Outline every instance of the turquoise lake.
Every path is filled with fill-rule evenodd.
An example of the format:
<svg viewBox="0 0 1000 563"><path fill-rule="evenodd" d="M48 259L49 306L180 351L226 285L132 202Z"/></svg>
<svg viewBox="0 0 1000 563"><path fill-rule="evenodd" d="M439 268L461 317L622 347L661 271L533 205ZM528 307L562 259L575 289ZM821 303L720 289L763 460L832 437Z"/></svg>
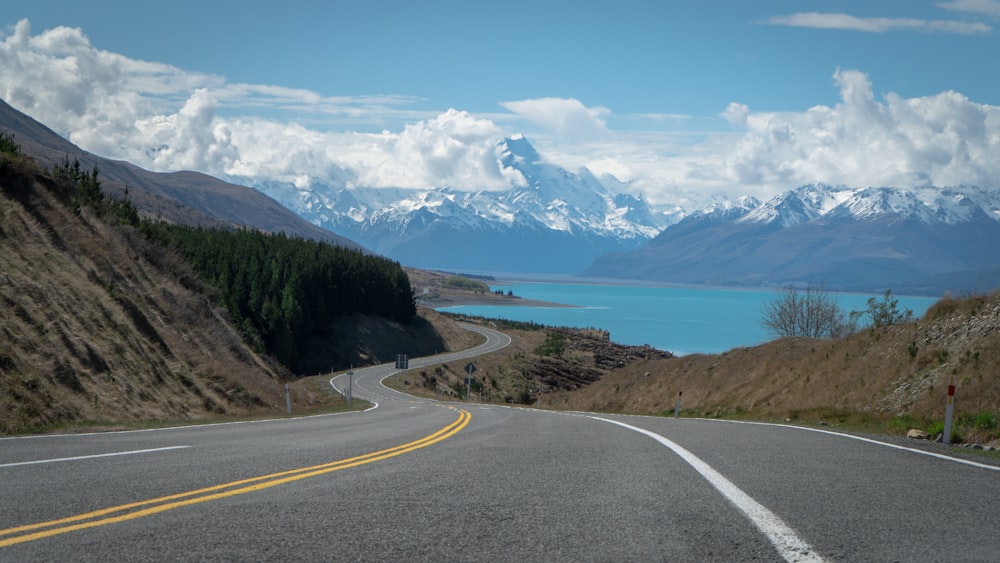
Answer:
<svg viewBox="0 0 1000 563"><path fill-rule="evenodd" d="M696 353L717 353L743 346L752 346L773 339L760 323L763 306L777 297L780 293L773 291L610 285L577 283L515 282L490 286L494 290L511 291L518 297L572 305L576 307L474 306L447 307L439 310L478 316L539 323L545 325L603 329L609 331L613 341L624 344L641 345L645 344L680 355ZM898 310L911 309L916 317L921 317L938 298L901 296L892 296L899 299ZM873 294L832 294L845 311L866 309L868 297L883 297Z"/></svg>

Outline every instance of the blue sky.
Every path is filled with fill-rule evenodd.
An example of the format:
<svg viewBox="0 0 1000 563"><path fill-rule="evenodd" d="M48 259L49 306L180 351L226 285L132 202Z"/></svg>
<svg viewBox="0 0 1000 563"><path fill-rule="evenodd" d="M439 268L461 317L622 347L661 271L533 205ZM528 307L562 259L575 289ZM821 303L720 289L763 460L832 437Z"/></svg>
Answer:
<svg viewBox="0 0 1000 563"><path fill-rule="evenodd" d="M612 173L649 199L695 205L716 196L767 195L805 183L924 184L986 183L1000 176L1000 56L1000 0L869 1L529 2L298 2L169 2L36 0L7 10L0 21L0 97L90 150L156 169L194 168L222 176L314 183L503 189L509 179L491 168L490 147L501 136L524 132L546 158L570 168L585 166L598 173Z"/></svg>

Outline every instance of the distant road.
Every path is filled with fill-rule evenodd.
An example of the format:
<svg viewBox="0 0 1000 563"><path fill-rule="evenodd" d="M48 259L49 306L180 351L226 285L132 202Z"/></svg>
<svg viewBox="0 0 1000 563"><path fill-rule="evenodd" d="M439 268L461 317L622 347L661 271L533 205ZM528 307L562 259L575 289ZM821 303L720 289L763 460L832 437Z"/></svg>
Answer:
<svg viewBox="0 0 1000 563"><path fill-rule="evenodd" d="M369 412L147 431L0 439L0 560L147 561L179 560L570 561L822 561L995 561L1000 551L999 471L838 435L789 427L702 420L563 413L477 404L443 403L414 398L383 387L379 381L395 369L391 365L355 371L354 395L379 404ZM488 338L476 353L500 348L510 341L497 331L474 327ZM410 361L411 368L468 356L453 354Z"/></svg>

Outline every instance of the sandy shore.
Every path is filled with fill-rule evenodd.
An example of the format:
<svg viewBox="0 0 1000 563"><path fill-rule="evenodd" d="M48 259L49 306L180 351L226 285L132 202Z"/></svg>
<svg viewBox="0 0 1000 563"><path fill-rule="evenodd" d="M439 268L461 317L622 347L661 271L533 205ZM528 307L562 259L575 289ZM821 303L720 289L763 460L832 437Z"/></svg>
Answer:
<svg viewBox="0 0 1000 563"><path fill-rule="evenodd" d="M480 280L476 281L468 280L465 287L447 282L461 276L423 270L408 269L407 273L416 294L417 305L432 308L436 308L469 305L470 306L512 306L535 307L576 307L573 305L529 299L490 292L487 282ZM477 282L481 287L473 287Z"/></svg>
<svg viewBox="0 0 1000 563"><path fill-rule="evenodd" d="M457 306L512 306L558 308L571 308L577 306L567 304L529 299L488 294L476 294L459 292L444 294L439 294L432 297L418 296L417 305L433 308L437 308Z"/></svg>

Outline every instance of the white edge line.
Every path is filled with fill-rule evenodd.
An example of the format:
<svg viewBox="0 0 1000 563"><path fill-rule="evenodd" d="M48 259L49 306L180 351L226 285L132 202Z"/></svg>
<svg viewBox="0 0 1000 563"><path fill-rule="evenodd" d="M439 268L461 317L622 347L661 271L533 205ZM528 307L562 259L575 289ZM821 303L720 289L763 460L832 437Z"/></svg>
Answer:
<svg viewBox="0 0 1000 563"><path fill-rule="evenodd" d="M0 468L41 464L91 459L98 458L131 455L181 449L192 447L187 445L180 446L173 446L148 449L109 453L50 459L0 464Z"/></svg>
<svg viewBox="0 0 1000 563"><path fill-rule="evenodd" d="M1000 471L1000 466L989 465L965 459L890 443L846 433L794 425L747 421L738 421L715 419L697 419L703 420L753 425L769 426L815 432L835 436L852 439L932 457L944 460L989 470Z"/></svg>
<svg viewBox="0 0 1000 563"><path fill-rule="evenodd" d="M347 415L360 411L343 411L332 413L326 413L311 415L236 421L208 423L194 423L185 425L129 430L117 430L100 432L37 434L0 437L0 441L13 440L48 439L93 436L102 436L118 434L141 433L149 433L163 431L194 430L222 426L267 423L277 423L316 418Z"/></svg>
<svg viewBox="0 0 1000 563"><path fill-rule="evenodd" d="M634 431L652 438L673 451L705 478L708 482L744 514L768 539L786 561L795 562L819 562L824 561L813 548L775 514L748 495L710 466L685 448L656 433L621 422L590 415L589 418L614 424Z"/></svg>

